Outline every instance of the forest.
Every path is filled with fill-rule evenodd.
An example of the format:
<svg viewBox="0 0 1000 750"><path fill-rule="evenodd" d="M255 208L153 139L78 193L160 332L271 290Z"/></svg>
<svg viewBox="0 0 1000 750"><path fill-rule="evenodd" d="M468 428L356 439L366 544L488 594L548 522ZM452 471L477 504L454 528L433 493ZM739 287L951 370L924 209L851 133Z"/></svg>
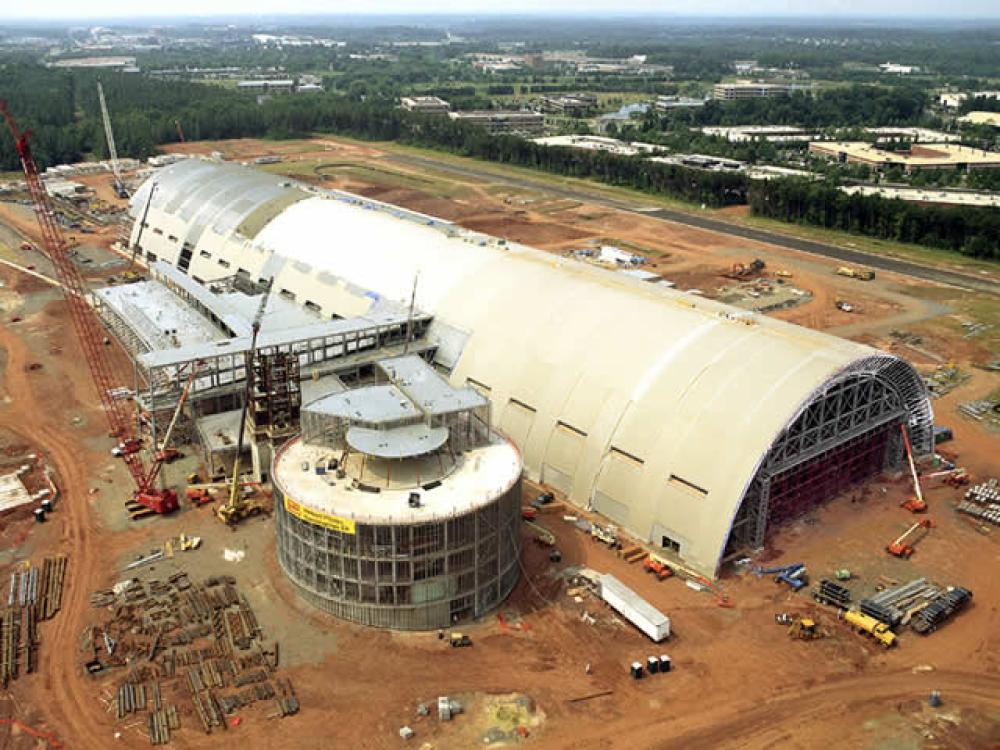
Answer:
<svg viewBox="0 0 1000 750"><path fill-rule="evenodd" d="M877 238L945 249L980 259L1000 260L1000 209L958 206L925 205L871 196L849 195L830 184L800 179L753 181L748 190L748 201L754 214L790 223L803 224L855 233Z"/></svg>
<svg viewBox="0 0 1000 750"><path fill-rule="evenodd" d="M569 176L585 178L712 207L749 203L754 213L788 222L806 224L942 248L981 258L1000 259L1000 211L987 208L923 206L875 197L848 196L829 181L778 180L749 182L744 175L712 172L595 151L543 146L516 136L491 136L475 125L402 111L387 97L330 93L317 95L276 97L262 103L231 89L180 81L161 81L137 75L107 74L103 79L120 155L142 158L155 153L157 145L179 141L178 123L189 140L211 140L244 137L291 138L325 131L369 140L392 141ZM97 74L87 71L55 71L31 65L6 66L0 79L0 98L6 99L22 127L31 127L40 166L106 156L96 90ZM876 92L859 85L821 96L736 104L763 121L791 115L790 103L804 110L793 121L806 125L830 123L836 106L850 123L883 124L911 120L925 101L921 93L907 88L883 89ZM11 172L19 167L8 133L0 131L0 169ZM743 144L736 149L748 160L769 156L771 144ZM710 122L727 122L727 105L711 103L701 117ZM994 186L995 178L990 174L982 186Z"/></svg>

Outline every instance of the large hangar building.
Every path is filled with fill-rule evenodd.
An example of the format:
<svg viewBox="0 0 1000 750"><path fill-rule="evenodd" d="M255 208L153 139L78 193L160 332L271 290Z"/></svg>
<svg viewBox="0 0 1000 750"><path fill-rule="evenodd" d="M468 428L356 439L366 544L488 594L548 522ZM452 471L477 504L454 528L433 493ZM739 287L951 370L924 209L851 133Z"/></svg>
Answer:
<svg viewBox="0 0 1000 750"><path fill-rule="evenodd" d="M353 366L366 340L419 353L455 388L472 388L489 401L489 419L519 447L527 475L556 487L578 506L594 509L655 548L662 548L708 576L715 575L725 556L762 545L768 530L903 460L902 425L918 455L932 450L933 418L927 394L915 370L901 358L861 345L467 230L448 222L341 192L322 190L235 165L187 159L158 170L132 198L133 241L163 281L224 327L228 324L210 288L229 278L253 284L271 277L289 319L308 315L308 335L264 329L264 346L298 352L303 380ZM219 341L143 354L152 383L177 382L177 363L223 348L228 354L239 350L240 326L230 321L228 350ZM330 336L355 336L351 363L343 361L348 345L330 349ZM238 367L208 384L217 391L241 378Z"/></svg>

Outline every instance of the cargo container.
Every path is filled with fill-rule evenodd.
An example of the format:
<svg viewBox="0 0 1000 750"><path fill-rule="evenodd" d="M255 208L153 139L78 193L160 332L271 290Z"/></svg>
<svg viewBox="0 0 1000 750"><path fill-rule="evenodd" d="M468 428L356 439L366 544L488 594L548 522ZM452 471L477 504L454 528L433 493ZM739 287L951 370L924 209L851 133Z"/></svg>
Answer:
<svg viewBox="0 0 1000 750"><path fill-rule="evenodd" d="M670 635L670 619L647 602L613 576L609 574L602 574L600 578L602 599L627 619L655 642L661 641Z"/></svg>

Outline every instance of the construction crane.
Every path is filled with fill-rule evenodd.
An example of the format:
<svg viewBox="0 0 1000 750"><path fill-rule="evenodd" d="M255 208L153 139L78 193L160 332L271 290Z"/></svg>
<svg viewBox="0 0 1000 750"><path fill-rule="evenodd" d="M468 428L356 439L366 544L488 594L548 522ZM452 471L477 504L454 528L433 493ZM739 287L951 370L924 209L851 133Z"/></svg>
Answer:
<svg viewBox="0 0 1000 750"><path fill-rule="evenodd" d="M201 359L193 364L191 373L183 388L173 415L163 436L159 450L155 454L155 459L161 462L168 463L179 456L179 452L175 449L169 447L171 437L196 376L205 364Z"/></svg>
<svg viewBox="0 0 1000 750"><path fill-rule="evenodd" d="M102 85L98 80L97 86L100 104L111 166L114 177L114 187L117 197L127 199L129 195L122 178L109 114Z"/></svg>
<svg viewBox="0 0 1000 750"><path fill-rule="evenodd" d="M915 551L913 546L916 542L908 543L908 540L921 529L929 530L933 525L931 519L925 519L911 525L905 532L888 545L886 547L886 551L893 556L904 559L908 559Z"/></svg>
<svg viewBox="0 0 1000 750"><path fill-rule="evenodd" d="M174 122L177 134L178 134L179 140L182 143L186 142L185 136L180 121L177 119L175 119Z"/></svg>
<svg viewBox="0 0 1000 750"><path fill-rule="evenodd" d="M154 194L158 187L158 183L154 180L151 185L140 221L135 241L131 248L131 254L130 269L135 265L137 257L141 249L141 238L147 223L148 214Z"/></svg>
<svg viewBox="0 0 1000 750"><path fill-rule="evenodd" d="M240 461L244 443L247 414L252 395L251 388L252 379L251 374L255 355L258 336L273 283L273 277L267 282L251 327L251 339L246 361L246 379L244 397L240 418L238 435L230 485L229 500L216 510L217 517L230 526L234 526L246 518L260 512L260 506L244 497L240 494Z"/></svg>
<svg viewBox="0 0 1000 750"><path fill-rule="evenodd" d="M914 496L902 504L903 507L914 513L919 513L926 512L928 508L927 504L924 499L915 466L907 430L905 424L901 424L900 427L914 487Z"/></svg>
<svg viewBox="0 0 1000 750"><path fill-rule="evenodd" d="M104 337L99 320L87 301L84 282L72 258L56 218L56 213L39 175L39 171L30 146L30 131L21 131L4 103L0 100L0 111L9 129L21 162L41 233L46 255L53 265L69 309L74 330L80 343L113 436L126 448L121 454L135 485L133 501L158 513L169 513L177 508L176 493L168 489L157 489L154 484L159 469L155 464L148 472L138 447L142 443L133 433L132 422L122 402L112 394L120 391L110 361L103 350Z"/></svg>

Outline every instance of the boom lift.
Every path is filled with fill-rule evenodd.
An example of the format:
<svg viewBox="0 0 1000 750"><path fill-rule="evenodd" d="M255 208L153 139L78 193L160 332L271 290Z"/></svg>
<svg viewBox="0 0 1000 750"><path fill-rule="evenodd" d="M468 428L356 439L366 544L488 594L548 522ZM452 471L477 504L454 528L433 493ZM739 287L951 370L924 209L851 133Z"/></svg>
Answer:
<svg viewBox="0 0 1000 750"><path fill-rule="evenodd" d="M913 480L914 488L914 496L902 504L903 507L914 513L919 513L926 512L928 507L923 497L921 488L913 459L912 452L905 424L900 426L902 434L910 471Z"/></svg>
<svg viewBox="0 0 1000 750"><path fill-rule="evenodd" d="M903 534L898 537L886 547L886 551L893 556L904 559L908 559L915 551L913 545L906 542L921 529L930 529L933 525L931 519L925 519L911 525ZM916 540L912 542L915 544Z"/></svg>
<svg viewBox="0 0 1000 750"><path fill-rule="evenodd" d="M129 194L125 186L122 178L109 114L102 85L99 80L97 84L100 104L111 166L114 177L114 187L117 197L126 199L129 198Z"/></svg>
<svg viewBox="0 0 1000 750"><path fill-rule="evenodd" d="M30 131L21 131L4 103L0 101L0 111L9 129L21 162L41 233L46 254L53 265L70 312L74 329L81 346L109 424L111 436L117 438L122 446L138 446L140 442L133 432L132 421L123 404L115 395L120 389L115 377L110 360L103 351L104 337L97 316L87 301L84 282L69 253L50 199L40 178L30 145ZM178 508L176 493L169 489L156 488L155 481L160 469L157 461L147 472L141 450L124 450L121 456L127 467L135 485L134 502L159 514L172 512Z"/></svg>
<svg viewBox="0 0 1000 750"><path fill-rule="evenodd" d="M265 310L273 284L273 276L267 283L252 323L251 341L246 362L246 377L244 399L241 412L235 458L233 465L229 497L228 501L216 509L216 516L228 525L234 526L246 518L259 514L262 508L257 502L243 496L240 491L240 461L243 450L248 407L251 400L251 371L256 350L257 340Z"/></svg>
<svg viewBox="0 0 1000 750"><path fill-rule="evenodd" d="M775 583L784 583L788 585L792 591L798 591L804 587L807 583L807 566L802 562L764 568L755 568L750 571L758 577L775 574Z"/></svg>
<svg viewBox="0 0 1000 750"><path fill-rule="evenodd" d="M644 567L646 571L654 574L658 580L663 580L673 575L673 571L665 559L659 556L654 553L650 552L644 562Z"/></svg>

